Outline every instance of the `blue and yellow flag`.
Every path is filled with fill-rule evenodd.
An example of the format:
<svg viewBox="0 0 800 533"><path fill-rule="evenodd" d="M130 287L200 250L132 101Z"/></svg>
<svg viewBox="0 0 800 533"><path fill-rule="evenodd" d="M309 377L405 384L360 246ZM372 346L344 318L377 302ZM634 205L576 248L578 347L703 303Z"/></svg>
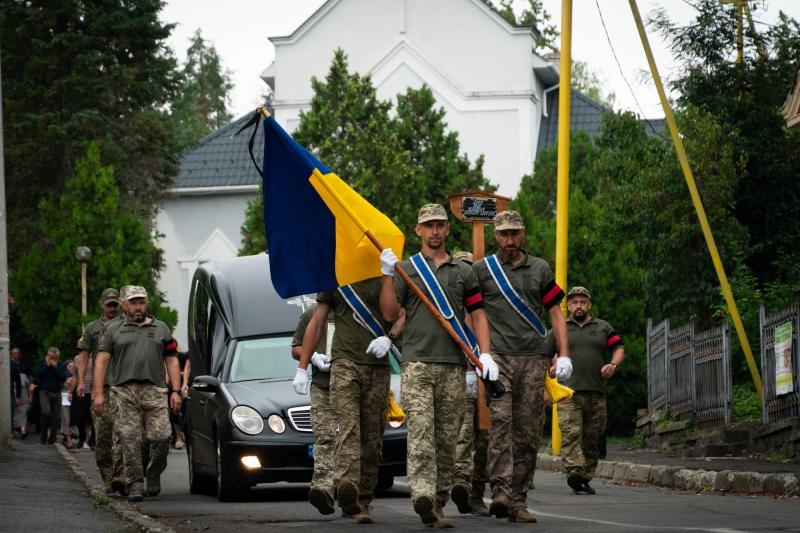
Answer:
<svg viewBox="0 0 800 533"><path fill-rule="evenodd" d="M370 204L321 162L288 135L271 116L264 120L265 139L263 177L263 194L264 216L272 281L277 293L284 298L318 292L381 275L379 251L366 235L369 231L384 248L391 247L397 256L401 257L404 244L404 235L391 220Z"/></svg>

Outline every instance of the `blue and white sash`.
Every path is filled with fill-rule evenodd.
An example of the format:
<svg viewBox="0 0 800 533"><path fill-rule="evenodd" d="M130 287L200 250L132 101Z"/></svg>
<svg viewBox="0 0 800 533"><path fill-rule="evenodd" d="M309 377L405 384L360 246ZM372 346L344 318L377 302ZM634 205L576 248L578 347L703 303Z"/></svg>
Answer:
<svg viewBox="0 0 800 533"><path fill-rule="evenodd" d="M485 262L494 280L499 287L500 291L512 307L539 335L544 337L548 331L534 311L517 292L512 285L502 268L495 254L485 257Z"/></svg>
<svg viewBox="0 0 800 533"><path fill-rule="evenodd" d="M449 322L457 334L466 345L470 347L475 355L479 356L480 352L475 335L470 329L457 318L444 292L429 265L421 253L417 253L410 258L412 265L419 274L429 293L432 297L440 314Z"/></svg>
<svg viewBox="0 0 800 533"><path fill-rule="evenodd" d="M363 301L350 284L338 288L339 292L352 310L355 321L361 325L376 337L385 336L386 334L383 328ZM390 352L396 362L402 361L401 354L393 343L390 348Z"/></svg>

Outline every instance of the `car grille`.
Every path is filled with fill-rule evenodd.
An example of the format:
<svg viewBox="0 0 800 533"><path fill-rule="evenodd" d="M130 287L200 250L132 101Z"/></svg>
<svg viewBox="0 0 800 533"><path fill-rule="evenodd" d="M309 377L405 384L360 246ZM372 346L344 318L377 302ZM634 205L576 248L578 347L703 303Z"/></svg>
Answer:
<svg viewBox="0 0 800 533"><path fill-rule="evenodd" d="M301 407L297 407L288 409L289 420L296 431L303 432L312 432L312 426L310 412L310 406L305 406Z"/></svg>

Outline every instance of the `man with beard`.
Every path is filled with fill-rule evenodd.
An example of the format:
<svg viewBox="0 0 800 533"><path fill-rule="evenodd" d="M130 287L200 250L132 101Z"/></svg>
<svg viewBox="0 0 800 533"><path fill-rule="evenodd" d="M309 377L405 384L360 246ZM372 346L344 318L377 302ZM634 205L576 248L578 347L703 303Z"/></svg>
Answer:
<svg viewBox="0 0 800 533"><path fill-rule="evenodd" d="M381 255L383 278L380 300L381 310L387 321L397 320L402 307L406 309L401 380L404 407L408 418L408 441L407 472L413 507L423 523L442 528L454 525L443 513L452 486L456 442L464 415L466 372L465 357L459 346L437 322L423 303L401 276L393 276L397 259L391 249L385 249ZM479 347L482 375L492 380L497 379L497 366L490 355L489 327L477 281L470 265L452 257L444 245L450 229L445 208L439 204L426 204L419 211L415 231L421 240L421 252L400 263L403 269L420 289L438 294L432 300L440 302L440 311L444 317L453 317L454 327L463 328L467 312Z"/></svg>
<svg viewBox="0 0 800 533"><path fill-rule="evenodd" d="M598 443L605 429L606 417L606 399L604 381L614 376L618 367L624 360L624 346L620 337L609 323L591 315L592 300L589 292L585 287L575 286L567 294L567 304L570 315L567 324L570 347L574 363L574 374L563 382L574 390L573 396L559 405L558 421L562 434L561 456L567 471L567 484L577 493L595 494L595 490L589 486L597 465L600 453ZM605 363L606 353L611 353L610 361Z"/></svg>
<svg viewBox="0 0 800 533"><path fill-rule="evenodd" d="M550 266L543 260L528 254L522 247L525 237L525 227L518 212L509 210L498 213L494 218L494 232L499 248L497 253L476 262L473 267L483 294L490 327L492 352L499 368L499 379L507 391L501 398L493 398L489 406L491 418L487 468L492 494L489 512L497 518L507 517L512 522L534 523L537 517L527 509L527 494L535 469L543 406L544 377L552 362L545 340L547 329L537 314L548 313L560 356L556 362L556 374L562 379L569 376L572 370L569 352L565 319L558 305L565 294L556 283Z"/></svg>
<svg viewBox="0 0 800 533"><path fill-rule="evenodd" d="M126 317L109 325L101 338L96 356L92 396L93 408L96 415L102 415L105 408L105 395L103 387L107 377L111 397L117 408L115 428L120 437L124 475L127 485L128 502L141 502L144 495L144 481L146 476L148 496L156 496L160 491L160 476L166 467L171 431L165 396L169 396L169 408L176 412L180 409L182 400L180 392L181 382L176 343L167 325L147 313L147 293L143 286L129 286L126 295ZM149 464L143 466L142 455L143 440L149 445ZM165 363L171 384L165 382Z"/></svg>

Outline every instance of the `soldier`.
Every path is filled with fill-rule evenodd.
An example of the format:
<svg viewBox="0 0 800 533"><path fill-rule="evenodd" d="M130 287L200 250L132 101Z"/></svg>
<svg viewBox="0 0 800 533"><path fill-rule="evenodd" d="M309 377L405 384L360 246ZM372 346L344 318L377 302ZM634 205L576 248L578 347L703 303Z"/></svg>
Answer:
<svg viewBox="0 0 800 533"><path fill-rule="evenodd" d="M452 527L452 521L444 515L443 509L448 499L452 483L456 440L464 415L466 371L463 354L459 346L437 322L416 294L400 276L393 276L397 259L391 249L385 249L381 255L383 278L380 305L385 318L390 321L397 319L402 307L406 310L401 378L404 408L408 418L408 445L407 468L413 508L424 523L442 527ZM443 316L453 317L452 325L463 330L465 318L468 312L481 353L480 357L484 378L497 379L497 367L489 354L489 330L477 281L469 265L453 258L445 248L445 241L450 229L446 212L441 204L426 204L419 211L415 231L421 240L421 252L401 264L418 288L435 292L433 300L448 308L440 310Z"/></svg>
<svg viewBox="0 0 800 533"><path fill-rule="evenodd" d="M527 509L527 494L535 469L543 405L544 377L551 363L545 339L547 331L536 313L547 312L561 356L557 360L557 373L562 379L571 373L565 319L558 305L564 296L563 290L556 284L552 270L544 260L528 254L523 248L525 227L518 212L509 210L498 213L494 218L494 232L499 248L497 253L476 262L473 267L484 296L491 334L492 350L500 370L500 379L507 393L490 403L491 429L489 436L488 470L492 494L490 513L498 518L508 517L510 522L536 523L536 516Z"/></svg>
<svg viewBox="0 0 800 533"><path fill-rule="evenodd" d="M314 469L308 496L309 501L324 515L332 514L335 510L333 506L334 487L333 482L335 447L337 431L337 419L330 401L330 372L331 360L326 346L328 337L327 330L322 335L311 358L311 362L317 369L312 373L311 384L311 421L315 440L313 452ZM293 337L291 353L293 358L300 361L304 336L316 305L312 305L302 313ZM295 389L298 394L306 394L305 387L301 386ZM326 330L332 318L330 313L326 319Z"/></svg>
<svg viewBox="0 0 800 533"><path fill-rule="evenodd" d="M595 490L589 485L597 466L600 454L598 440L605 430L606 416L606 400L604 380L612 378L625 357L623 341L609 323L591 315L592 300L589 292L585 287L575 286L567 294L567 304L570 315L567 324L570 346L574 363L574 374L563 382L574 390L573 396L560 404L558 411L558 421L562 434L561 456L567 471L567 484L577 493L595 494ZM612 354L609 362L605 362L606 353Z"/></svg>
<svg viewBox="0 0 800 533"><path fill-rule="evenodd" d="M105 327L119 317L120 305L118 290L112 288L107 288L101 294L100 303L103 313L101 317L89 323L77 343L78 355L76 359L78 382L76 393L80 401L86 401L91 407L91 394L86 394L87 390L91 392L93 368L99 342ZM96 463L104 483L106 493L110 494L125 486L116 484L117 490L111 486L114 479L114 465L112 453L112 442L113 424L115 416L115 408L111 404L103 416L94 415L95 455ZM120 470L116 478L121 479L121 464L117 464Z"/></svg>
<svg viewBox="0 0 800 533"><path fill-rule="evenodd" d="M180 390L181 385L176 343L167 326L147 313L147 293L143 286L130 286L126 295L127 316L122 320L111 324L106 330L99 344L93 381L93 407L96 414L102 415L105 407L105 394L103 388L107 373L110 395L118 408L115 428L119 433L122 449L124 474L127 484L128 501L141 502L144 495L144 481L146 476L148 497L160 494L160 476L166 467L171 432L165 396L169 397L169 408L176 412L180 409L182 400ZM142 442L149 444L150 464L142 465ZM170 384L165 382L165 362Z"/></svg>
<svg viewBox="0 0 800 533"><path fill-rule="evenodd" d="M302 353L294 384L296 392L305 393L308 381L307 366L322 336L328 314L332 311L334 318L334 331L331 352L330 402L338 417L339 430L336 444L334 474L335 495L344 513L353 516L356 523L373 523L370 506L378 479L378 470L390 381L390 367L385 357L392 345L392 339L400 330L391 328L381 317L378 305L381 283L380 278L373 278L334 290L318 293L316 308L308 325L302 344ZM367 329L370 323L375 323L376 331Z"/></svg>

